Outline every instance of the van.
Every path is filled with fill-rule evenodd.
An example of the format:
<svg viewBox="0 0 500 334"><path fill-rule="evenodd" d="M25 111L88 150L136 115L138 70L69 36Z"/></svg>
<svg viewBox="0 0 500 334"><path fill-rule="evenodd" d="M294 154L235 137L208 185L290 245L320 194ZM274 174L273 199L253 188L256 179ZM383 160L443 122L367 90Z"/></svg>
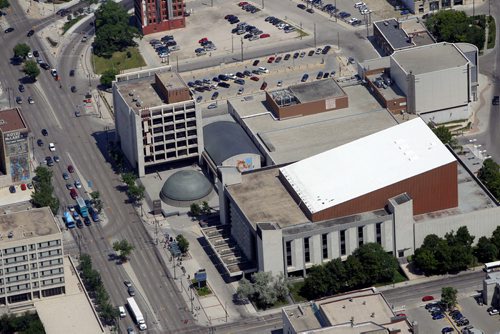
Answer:
<svg viewBox="0 0 500 334"><path fill-rule="evenodd" d="M126 317L126 312L124 306L119 306L118 308L119 310L120 318L122 318Z"/></svg>

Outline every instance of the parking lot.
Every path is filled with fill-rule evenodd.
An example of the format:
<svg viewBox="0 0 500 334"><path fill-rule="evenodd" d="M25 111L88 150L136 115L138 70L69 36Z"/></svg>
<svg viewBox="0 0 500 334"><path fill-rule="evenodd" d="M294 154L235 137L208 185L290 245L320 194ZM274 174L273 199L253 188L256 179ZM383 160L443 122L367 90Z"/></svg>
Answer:
<svg viewBox="0 0 500 334"><path fill-rule="evenodd" d="M302 34L299 27L292 23L296 30L288 33L264 20L271 15L264 10L260 10L254 13L243 10L236 3L232 3L223 8L213 7L207 7L196 11L187 18L187 28L147 35L140 41L141 51L149 64L158 66L164 63L179 59L210 57L223 54L230 56L234 54L237 58L241 53L241 47L245 50L252 48L267 47L272 44L296 39ZM159 39L166 35L173 35L180 50L171 52L170 56L161 59L149 43L153 39ZM259 36L265 35L265 37L252 40L245 34L239 35L231 31L239 24L244 22L255 27L262 32ZM198 56L195 50L202 47L199 42L205 38L212 42L215 47ZM232 14L237 17L238 21L231 24L225 17ZM286 20L275 13L273 15L284 21Z"/></svg>
<svg viewBox="0 0 500 334"><path fill-rule="evenodd" d="M468 324L460 326L457 323L449 313L450 312L443 313L444 317L441 319L433 319L431 312L425 308L426 303L422 302L418 307L407 309L401 313L405 313L410 321L417 321L419 325L419 333L442 333L443 328L452 328L453 330L448 333L462 333L467 326L472 326L486 334L492 334L497 332L500 327L500 315L489 315L487 311L488 306L484 305L480 306L472 296L467 296L458 300L459 304L458 309L464 318L468 320Z"/></svg>

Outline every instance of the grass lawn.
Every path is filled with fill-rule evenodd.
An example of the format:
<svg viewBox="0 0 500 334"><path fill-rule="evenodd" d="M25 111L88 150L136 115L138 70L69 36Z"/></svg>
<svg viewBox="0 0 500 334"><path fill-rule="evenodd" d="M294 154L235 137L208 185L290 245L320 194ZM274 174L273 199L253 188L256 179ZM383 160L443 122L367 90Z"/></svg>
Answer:
<svg viewBox="0 0 500 334"><path fill-rule="evenodd" d="M114 68L120 71L141 67L146 65L137 47L129 47L128 49L122 52L115 52L111 58L106 58L92 55L93 59L94 69L95 73L102 74L106 69ZM131 57L127 57L127 53L129 50Z"/></svg>
<svg viewBox="0 0 500 334"><path fill-rule="evenodd" d="M299 282L291 283L289 286L289 288L291 296L295 303L297 303L307 301L307 299L303 297L300 293L300 291L304 284L304 281L297 281Z"/></svg>

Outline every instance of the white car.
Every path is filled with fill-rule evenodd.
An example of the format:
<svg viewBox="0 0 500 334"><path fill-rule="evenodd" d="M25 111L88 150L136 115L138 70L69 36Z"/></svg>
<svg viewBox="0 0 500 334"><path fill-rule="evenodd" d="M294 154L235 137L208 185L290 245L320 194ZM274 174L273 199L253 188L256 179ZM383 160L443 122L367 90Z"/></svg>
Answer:
<svg viewBox="0 0 500 334"><path fill-rule="evenodd" d="M499 314L499 311L497 309L493 309L489 311L488 310L489 315L495 315Z"/></svg>
<svg viewBox="0 0 500 334"><path fill-rule="evenodd" d="M57 77L58 73L57 75L57 70L55 69L51 69L50 72L53 77Z"/></svg>
<svg viewBox="0 0 500 334"><path fill-rule="evenodd" d="M258 70L263 73L269 73L269 70L267 68L263 67L259 67Z"/></svg>
<svg viewBox="0 0 500 334"><path fill-rule="evenodd" d="M28 103L30 104L34 104L35 103L33 98L30 96L28 98Z"/></svg>
<svg viewBox="0 0 500 334"><path fill-rule="evenodd" d="M52 151L56 151L56 149L54 143L49 143L49 150Z"/></svg>
<svg viewBox="0 0 500 334"><path fill-rule="evenodd" d="M365 6L367 5L363 2L358 2L354 4L355 9L356 8L364 6Z"/></svg>
<svg viewBox="0 0 500 334"><path fill-rule="evenodd" d="M33 58L33 54L30 52L28 52L27 57L29 59Z"/></svg>

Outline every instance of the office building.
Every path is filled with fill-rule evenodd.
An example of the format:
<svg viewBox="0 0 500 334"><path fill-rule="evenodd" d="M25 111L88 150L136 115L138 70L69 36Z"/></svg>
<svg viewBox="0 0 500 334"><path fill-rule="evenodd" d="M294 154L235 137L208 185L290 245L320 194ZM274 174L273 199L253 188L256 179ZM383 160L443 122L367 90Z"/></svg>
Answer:
<svg viewBox="0 0 500 334"><path fill-rule="evenodd" d="M140 29L144 35L185 27L185 5L184 0L134 0L134 10L136 19Z"/></svg>
<svg viewBox="0 0 500 334"><path fill-rule="evenodd" d="M42 298L65 293L62 234L52 213L48 207L0 215L0 304L12 307L16 304L22 305L32 303Z"/></svg>
<svg viewBox="0 0 500 334"><path fill-rule="evenodd" d="M177 73L170 71L170 67L163 67L155 69L139 71L118 76L113 84L113 103L115 111L116 130L122 151L129 162L136 170L139 176L143 176L150 171L154 171L157 168L164 168L171 163L191 159L197 162L203 148L203 143L201 115L188 87Z"/></svg>
<svg viewBox="0 0 500 334"><path fill-rule="evenodd" d="M401 0L401 4L403 4L405 8L408 8L411 13L416 14L420 14L438 11L438 10L453 9L460 9L456 6L465 5L474 5L474 0Z"/></svg>

